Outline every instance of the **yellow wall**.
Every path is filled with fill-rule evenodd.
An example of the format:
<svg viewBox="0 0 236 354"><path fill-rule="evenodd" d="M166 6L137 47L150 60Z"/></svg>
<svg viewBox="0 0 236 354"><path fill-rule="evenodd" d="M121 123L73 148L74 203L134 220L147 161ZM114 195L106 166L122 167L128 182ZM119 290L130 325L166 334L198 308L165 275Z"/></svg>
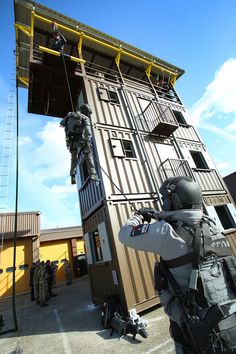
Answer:
<svg viewBox="0 0 236 354"><path fill-rule="evenodd" d="M65 278L63 264L61 261L66 258L69 260L72 268L71 240L67 239L68 240L56 240L48 242L44 242L40 244L39 255L41 260L59 261L56 279L57 283L65 283ZM25 264L32 265L32 240L29 236L28 238L22 238L17 240L16 257L16 293L20 293L30 291L29 284L29 279L30 267L25 270L19 270L19 266ZM5 240L3 246L3 250L0 254L0 269L3 269L3 273L0 276L0 297L6 297L12 295L12 273L7 273L5 268L11 267L13 263L13 240ZM82 239L76 239L77 253L78 255L84 252L84 243Z"/></svg>
<svg viewBox="0 0 236 354"><path fill-rule="evenodd" d="M31 267L32 257L32 242L31 238L23 238L17 240L16 253L16 293L26 292L30 290L29 285L29 272L30 268L23 270L19 270L19 265L27 264ZM3 246L2 252L0 254L0 269L3 269L3 273L0 276L0 297L4 297L12 295L12 277L13 273L7 273L5 268L12 267L13 263L13 240L5 240Z"/></svg>
<svg viewBox="0 0 236 354"><path fill-rule="evenodd" d="M84 240L82 239L76 239L77 254L79 255L83 253L85 253L84 242Z"/></svg>
<svg viewBox="0 0 236 354"><path fill-rule="evenodd" d="M65 277L63 264L62 260L67 259L70 261L71 266L72 268L71 249L71 245L70 247L71 241L69 240L56 240L48 242L44 242L40 244L40 261L45 261L46 263L46 260L54 261L58 260L59 261L56 276L56 282L59 283L65 282Z"/></svg>

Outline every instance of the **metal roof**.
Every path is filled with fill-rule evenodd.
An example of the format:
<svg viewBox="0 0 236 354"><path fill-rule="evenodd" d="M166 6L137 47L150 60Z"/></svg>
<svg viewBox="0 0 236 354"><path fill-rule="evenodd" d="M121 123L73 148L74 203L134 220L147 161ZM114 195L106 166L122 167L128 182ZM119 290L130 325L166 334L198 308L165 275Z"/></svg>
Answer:
<svg viewBox="0 0 236 354"><path fill-rule="evenodd" d="M31 212L21 212L17 213L17 238L26 237L39 236L40 232L40 211L33 211ZM6 239L10 239L14 237L15 227L15 213L0 213L0 236Z"/></svg>
<svg viewBox="0 0 236 354"><path fill-rule="evenodd" d="M29 75L29 56L30 40L31 22L32 18L31 14L33 10L36 15L34 26L39 30L48 33L52 33L52 24L40 20L40 16L52 21L55 21L71 31L66 31L66 36L67 40L76 43L78 42L81 31L85 36L83 39L83 46L85 46L93 51L97 51L104 54L115 56L120 49L127 54L125 57L125 62L131 65L136 65L145 66L148 62L161 67L176 74L178 79L185 71L155 56L133 46L77 21L61 14L31 0L14 0L14 4L16 31L16 37L19 47L19 77L28 79ZM27 87L26 83L23 79L19 84L24 87Z"/></svg>

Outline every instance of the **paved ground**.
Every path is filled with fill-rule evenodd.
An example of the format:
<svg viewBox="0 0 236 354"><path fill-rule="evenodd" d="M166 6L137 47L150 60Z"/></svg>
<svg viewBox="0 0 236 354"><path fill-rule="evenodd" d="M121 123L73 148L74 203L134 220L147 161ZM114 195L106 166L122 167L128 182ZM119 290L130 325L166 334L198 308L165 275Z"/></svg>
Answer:
<svg viewBox="0 0 236 354"><path fill-rule="evenodd" d="M17 315L19 328L18 332L5 334L0 336L0 354L93 354L91 353L102 354L123 353L127 354L131 353L146 354L156 353L160 354L175 353L173 342L169 337L168 326L168 320L161 307L142 314L142 318L148 320L148 338L145 339L138 335L134 341L130 334L121 339L116 332L110 337L110 330L104 330L101 325L100 320L101 310L91 303L90 291L88 279L88 276L84 276L75 280L73 285L69 286L63 285L53 290L59 295L53 298L49 302L49 306L42 308L30 301L30 294L18 296L16 300L17 308ZM12 321L11 300L0 300L0 313L3 313L5 323L2 331L15 327Z"/></svg>

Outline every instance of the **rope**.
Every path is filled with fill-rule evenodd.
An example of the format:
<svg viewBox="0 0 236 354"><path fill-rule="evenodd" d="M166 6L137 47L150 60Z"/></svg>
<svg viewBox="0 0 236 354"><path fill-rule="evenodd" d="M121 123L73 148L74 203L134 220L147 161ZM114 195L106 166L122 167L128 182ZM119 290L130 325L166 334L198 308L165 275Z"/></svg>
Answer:
<svg viewBox="0 0 236 354"><path fill-rule="evenodd" d="M103 168L95 157L94 158L94 159L100 168L108 178L111 182L122 195L123 195L126 200L132 207L136 212L138 211L134 204L130 201L122 191L114 182L110 177L108 174Z"/></svg>
<svg viewBox="0 0 236 354"><path fill-rule="evenodd" d="M65 61L64 55L62 51L60 52L63 60L65 74L66 76L67 85L70 99L72 110L74 112L75 112L73 103L71 91L70 86L68 75Z"/></svg>
<svg viewBox="0 0 236 354"><path fill-rule="evenodd" d="M108 174L102 167L96 158L94 156L94 160L95 160L97 164L104 173L115 187L124 197L126 200L132 207L135 211L138 211L134 204L130 201L117 185L114 182L110 177ZM64 67L67 83L69 93L71 102L71 105L74 113L74 108L72 98L70 84L68 78L67 70L64 56L62 50L61 53L63 60Z"/></svg>

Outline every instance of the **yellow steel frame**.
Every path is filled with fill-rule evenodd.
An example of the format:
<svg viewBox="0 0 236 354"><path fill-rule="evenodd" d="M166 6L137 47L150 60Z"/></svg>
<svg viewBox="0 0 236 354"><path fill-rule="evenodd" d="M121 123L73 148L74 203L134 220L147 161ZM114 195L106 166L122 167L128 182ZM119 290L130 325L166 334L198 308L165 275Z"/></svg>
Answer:
<svg viewBox="0 0 236 354"><path fill-rule="evenodd" d="M122 55L130 57L147 65L146 73L148 77L150 77L152 68L155 68L165 72L166 73L173 76L171 79L173 83L176 81L177 76L177 72L172 71L167 69L162 66L141 57L124 50L121 50L121 48L107 43L101 40L95 38L82 32L77 31L79 30L74 30L68 27L58 23L56 23L57 26L59 28L74 34L80 37L78 45L78 50L79 54L82 54L82 42L83 38L84 38L92 42L94 42L103 46L111 49L117 53L116 57L115 58L115 62L119 68L121 56ZM52 24L55 23L55 22L46 18L35 13L34 13L32 17L48 24Z"/></svg>
<svg viewBox="0 0 236 354"><path fill-rule="evenodd" d="M171 77L170 82L174 85L178 75L177 72L172 71L165 68L160 65L156 64L155 61L150 62L150 61L139 56L124 50L119 46L119 47L109 44L77 30L74 30L68 27L58 23L39 15L32 11L31 14L31 24L30 28L19 24L15 24L16 32L16 41L18 42L19 35L18 32L20 30L28 36L32 38L34 35L34 25L35 19L39 20L48 24L53 24L54 22L57 26L59 28L74 34L79 37L78 46L78 52L81 57L82 55L82 46L84 38L92 42L94 42L110 49L117 53L115 57L115 61L118 68L120 64L121 56L127 56L134 59L147 65L145 72L149 79L151 74L152 68L158 69L172 76ZM40 50L60 57L60 53L58 52L42 46L38 46ZM85 63L85 60L76 57L70 56L71 60L82 63ZM25 83L25 78L18 79ZM19 62L19 58L17 56L17 63Z"/></svg>
<svg viewBox="0 0 236 354"><path fill-rule="evenodd" d="M24 77L18 76L18 80L22 82L24 85L28 87L29 85L29 79L26 77Z"/></svg>

